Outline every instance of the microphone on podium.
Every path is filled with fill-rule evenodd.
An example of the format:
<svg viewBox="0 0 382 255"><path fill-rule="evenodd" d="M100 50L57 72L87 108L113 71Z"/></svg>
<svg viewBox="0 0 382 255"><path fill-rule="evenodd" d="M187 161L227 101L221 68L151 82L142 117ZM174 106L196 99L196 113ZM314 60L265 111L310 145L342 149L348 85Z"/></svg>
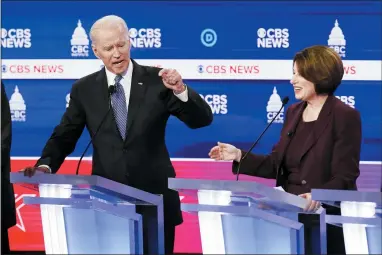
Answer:
<svg viewBox="0 0 382 255"><path fill-rule="evenodd" d="M110 85L108 89L109 99L109 103L108 101L109 108L108 110L101 121L93 136L91 136L91 138L87 146L81 156L79 161L77 165L76 174L77 175L78 175L79 169L82 159L84 156L90 145L91 144L98 133L101 127L109 113L112 108L111 105L111 96L114 92L115 93L116 88L115 85Z"/></svg>
<svg viewBox="0 0 382 255"><path fill-rule="evenodd" d="M289 97L284 97L282 101L282 105L277 113L269 123L257 139L252 145L248 151L241 157L236 173L236 181L238 181L239 177L241 164L243 160L245 160L248 155L258 143L259 141L270 126L274 121L284 107L289 101Z"/></svg>

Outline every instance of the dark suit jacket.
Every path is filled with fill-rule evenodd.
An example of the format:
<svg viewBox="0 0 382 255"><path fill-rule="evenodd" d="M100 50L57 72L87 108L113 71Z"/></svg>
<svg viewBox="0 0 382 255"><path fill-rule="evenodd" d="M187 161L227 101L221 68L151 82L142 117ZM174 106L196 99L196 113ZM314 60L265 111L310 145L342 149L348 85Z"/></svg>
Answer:
<svg viewBox="0 0 382 255"><path fill-rule="evenodd" d="M2 207L1 212L2 220L2 229L11 227L16 224L15 209L15 200L13 186L10 182L10 175L11 167L10 156L12 136L12 128L11 115L10 111L9 102L5 90L3 82L1 82L1 173L2 177L1 190L1 199Z"/></svg>
<svg viewBox="0 0 382 255"><path fill-rule="evenodd" d="M170 114L175 116L192 128L198 128L209 125L213 119L211 108L192 88L188 87L188 101L184 103L174 95L172 91L166 88L158 74L159 68L138 65L135 61L132 61L134 66L133 70L130 99L128 108L127 137L124 142L119 133L112 110L103 124L93 143L93 149L92 174L100 176L153 193L164 195L164 207L165 221L175 224L180 224L182 220L178 193L168 189L168 178L176 176L165 143L165 129ZM92 137L109 107L108 86L105 70L103 69L78 80L73 86L70 95L70 103L63 116L61 122L54 130L43 151L41 156L36 165L44 164L49 165L54 173L59 169L66 156L73 152L77 141L86 126ZM182 134L177 134L181 140Z"/></svg>
<svg viewBox="0 0 382 255"><path fill-rule="evenodd" d="M300 172L301 184L306 192L310 192L311 189L336 189L341 190L356 189L356 180L360 173L359 168L361 141L361 121L359 112L345 104L333 96L329 96L326 101L321 111L312 131L304 143L302 152L300 156ZM302 113L306 106L306 102L299 102L289 107L287 111L279 142L274 147L271 154L265 156L251 154L242 163L240 172L244 174L268 178L276 179L276 186L282 186L287 192L287 176L288 172L283 168L283 160L289 144L291 140L291 135L296 129L298 123L302 118ZM233 163L233 172L236 173L237 163Z"/></svg>

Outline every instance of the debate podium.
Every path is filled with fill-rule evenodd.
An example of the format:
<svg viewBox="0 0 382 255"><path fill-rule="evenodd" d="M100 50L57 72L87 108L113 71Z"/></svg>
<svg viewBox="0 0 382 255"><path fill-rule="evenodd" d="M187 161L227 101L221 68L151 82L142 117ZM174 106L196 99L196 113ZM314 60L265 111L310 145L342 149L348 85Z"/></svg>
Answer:
<svg viewBox="0 0 382 255"><path fill-rule="evenodd" d="M342 227L343 229L346 254L382 254L382 231L381 227L382 221L382 192L368 192L344 190L326 190L312 189L312 199L319 201L325 204L340 208L341 215L330 215L329 213L324 217L327 223Z"/></svg>
<svg viewBox="0 0 382 255"><path fill-rule="evenodd" d="M326 237L325 210L321 208L316 213L304 213L303 210L307 204L307 200L278 189L255 182L243 181L231 181L192 179L168 178L168 188L179 191L183 196L181 207L184 212L194 213L198 215L203 254L326 254ZM307 228L305 226L310 224L315 226Z"/></svg>
<svg viewBox="0 0 382 255"><path fill-rule="evenodd" d="M152 194L97 176L89 176L46 174L39 173L31 177L27 177L22 173L10 173L11 183L39 191L39 197L24 197L24 204L40 206L45 248L46 254L143 254L143 225L150 235L148 246L149 254L164 254L163 198L159 195Z"/></svg>

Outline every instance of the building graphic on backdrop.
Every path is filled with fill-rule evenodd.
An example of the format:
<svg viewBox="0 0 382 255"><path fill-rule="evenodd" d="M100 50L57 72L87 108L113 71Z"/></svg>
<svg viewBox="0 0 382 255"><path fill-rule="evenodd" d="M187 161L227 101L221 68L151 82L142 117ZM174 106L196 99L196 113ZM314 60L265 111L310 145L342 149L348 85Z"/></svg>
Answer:
<svg viewBox="0 0 382 255"><path fill-rule="evenodd" d="M17 85L16 84L14 91L14 92L11 96L11 97L9 101L10 108L12 121L19 122L25 122L26 120L26 105L22 95L21 94Z"/></svg>
<svg viewBox="0 0 382 255"><path fill-rule="evenodd" d="M267 113L267 119L268 123L270 123L282 106L282 101L279 95L278 95L276 87L274 87L273 92L269 99L266 109ZM284 106L281 111L274 121L274 123L283 123L284 121Z"/></svg>
<svg viewBox="0 0 382 255"><path fill-rule="evenodd" d="M88 36L85 30L82 26L82 24L80 20L78 20L77 26L74 31L72 35L72 39L70 40L71 46L71 56L74 57L88 57L89 55L89 41Z"/></svg>
<svg viewBox="0 0 382 255"><path fill-rule="evenodd" d="M338 20L336 18L335 22L334 27L333 27L329 36L328 42L328 46L329 46L335 50L342 58L346 57L346 42L345 37L342 30L339 26Z"/></svg>

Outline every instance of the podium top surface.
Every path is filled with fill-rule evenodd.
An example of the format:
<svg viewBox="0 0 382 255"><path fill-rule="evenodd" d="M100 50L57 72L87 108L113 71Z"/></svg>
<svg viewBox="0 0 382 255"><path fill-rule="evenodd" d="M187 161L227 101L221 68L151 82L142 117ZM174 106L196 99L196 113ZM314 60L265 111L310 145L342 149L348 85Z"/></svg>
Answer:
<svg viewBox="0 0 382 255"><path fill-rule="evenodd" d="M371 192L351 190L332 190L316 189L312 189L312 199L315 200L330 204L334 202L350 202L371 203L375 203L378 207L382 207L382 192Z"/></svg>
<svg viewBox="0 0 382 255"><path fill-rule="evenodd" d="M260 183L251 181L238 181L216 180L170 178L169 178L168 181L168 187L178 191L188 197L200 204L231 205L235 204L239 205L244 203L255 204L262 208L270 208L278 211L301 212L308 204L308 200L273 187L270 187ZM185 198L181 201L185 203Z"/></svg>
<svg viewBox="0 0 382 255"><path fill-rule="evenodd" d="M24 176L24 173L10 173L10 179L11 183L20 185L30 189L39 189L43 188L46 190L51 189L60 190L66 193L70 193L72 198L82 198L87 196L94 197L118 204L118 203L147 204L159 205L163 203L163 199L162 196L146 192L120 183L98 176L92 175L88 176L72 175L50 174L39 173L31 177Z"/></svg>

